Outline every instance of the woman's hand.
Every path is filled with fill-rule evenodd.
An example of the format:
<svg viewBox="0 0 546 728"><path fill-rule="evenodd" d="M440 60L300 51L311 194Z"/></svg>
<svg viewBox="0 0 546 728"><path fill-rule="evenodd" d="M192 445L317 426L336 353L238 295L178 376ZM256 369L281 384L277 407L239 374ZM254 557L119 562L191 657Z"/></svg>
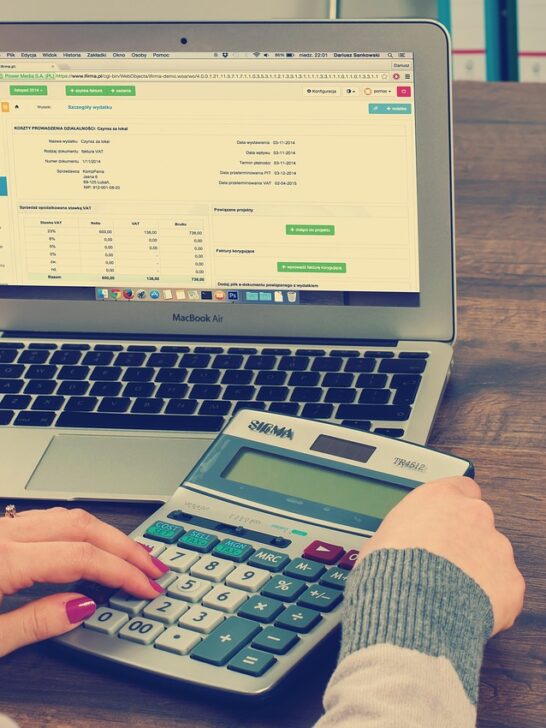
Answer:
<svg viewBox="0 0 546 728"><path fill-rule="evenodd" d="M157 559L150 556L147 550L113 527L104 523L80 508L69 509L59 508L23 511L14 518L0 518L0 603L3 597L35 584L47 582L65 584L85 578L113 588L120 588L137 597L152 599L164 590L154 581L169 569ZM18 609L0 615L0 657L19 647L70 631L94 613L97 606L93 600L81 594L69 592L51 595L31 602Z"/></svg>

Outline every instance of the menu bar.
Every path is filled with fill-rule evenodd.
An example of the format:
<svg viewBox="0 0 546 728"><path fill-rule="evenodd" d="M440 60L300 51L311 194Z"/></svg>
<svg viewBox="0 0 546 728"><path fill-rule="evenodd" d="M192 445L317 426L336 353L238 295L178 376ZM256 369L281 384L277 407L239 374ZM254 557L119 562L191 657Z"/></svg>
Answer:
<svg viewBox="0 0 546 728"><path fill-rule="evenodd" d="M240 52L226 51L204 52L122 51L34 51L24 51L20 52L0 52L0 59L23 60L33 60L80 59L84 60L97 59L125 59L162 60L169 59L254 58L258 60L277 59L311 59L315 60L321 58L345 60L372 59L413 59L413 53L406 51L369 52L365 51L353 51L349 52L341 51L330 52L308 51L248 51Z"/></svg>

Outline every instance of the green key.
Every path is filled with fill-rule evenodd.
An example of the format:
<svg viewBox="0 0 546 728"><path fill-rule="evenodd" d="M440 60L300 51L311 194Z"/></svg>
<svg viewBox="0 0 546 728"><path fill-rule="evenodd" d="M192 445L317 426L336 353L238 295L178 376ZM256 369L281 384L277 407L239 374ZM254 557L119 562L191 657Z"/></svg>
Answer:
<svg viewBox="0 0 546 728"><path fill-rule="evenodd" d="M272 655L248 648L245 648L234 657L227 666L228 669L233 670L252 676L258 677L262 675L278 661Z"/></svg>
<svg viewBox="0 0 546 728"><path fill-rule="evenodd" d="M184 533L184 529L177 525L162 521L157 521L150 526L149 526L143 537L169 544L175 543Z"/></svg>
<svg viewBox="0 0 546 728"><path fill-rule="evenodd" d="M260 627L254 622L238 617L231 617L218 626L200 643L194 649L191 654L192 658L218 666L224 665L245 645L260 632Z"/></svg>
<svg viewBox="0 0 546 728"><path fill-rule="evenodd" d="M284 568L290 561L290 557L283 553L263 548L257 550L248 562L249 566L253 566L266 569L273 572L277 572Z"/></svg>
<svg viewBox="0 0 546 728"><path fill-rule="evenodd" d="M333 567L321 578L320 583L322 585L328 586L337 589L343 589L347 581L350 571L337 567Z"/></svg>
<svg viewBox="0 0 546 728"><path fill-rule="evenodd" d="M208 553L218 542L220 540L213 535L199 530L191 529L185 533L178 543L179 546L183 546L192 550L202 553Z"/></svg>
<svg viewBox="0 0 546 728"><path fill-rule="evenodd" d="M248 544L231 539L225 539L217 545L213 552L213 555L222 557L239 563L245 561L248 557L254 553L254 549Z"/></svg>

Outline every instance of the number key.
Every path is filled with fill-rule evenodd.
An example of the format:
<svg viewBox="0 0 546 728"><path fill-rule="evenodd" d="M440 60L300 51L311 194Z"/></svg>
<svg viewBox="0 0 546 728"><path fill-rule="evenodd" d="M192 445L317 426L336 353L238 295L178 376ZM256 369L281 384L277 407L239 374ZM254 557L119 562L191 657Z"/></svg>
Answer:
<svg viewBox="0 0 546 728"><path fill-rule="evenodd" d="M294 601L305 589L305 583L299 580L285 577L282 574L274 577L270 580L262 591L262 595L272 597L286 602Z"/></svg>
<svg viewBox="0 0 546 728"><path fill-rule="evenodd" d="M190 608L179 620L179 625L201 633L209 633L224 620L224 616L219 612L213 609L206 609L199 605Z"/></svg>
<svg viewBox="0 0 546 728"><path fill-rule="evenodd" d="M176 599L172 599L162 596L155 599L146 606L143 611L143 615L157 621L171 625L175 623L189 607L188 604Z"/></svg>
<svg viewBox="0 0 546 728"><path fill-rule="evenodd" d="M203 580L184 575L180 577L168 587L167 594L176 598L182 599L188 602L195 603L201 600L204 595L212 588L211 584Z"/></svg>
<svg viewBox="0 0 546 728"><path fill-rule="evenodd" d="M236 587L251 592L258 591L270 577L270 573L265 570L256 568L250 568L246 565L241 565L228 575L226 579L226 585Z"/></svg>
<svg viewBox="0 0 546 728"><path fill-rule="evenodd" d="M203 605L215 608L225 612L234 612L247 600L248 596L243 591L236 589L232 589L226 588L223 584L213 588L203 599Z"/></svg>
<svg viewBox="0 0 546 728"><path fill-rule="evenodd" d="M99 607L91 617L85 621L83 626L88 629L93 630L111 636L115 635L120 628L129 620L127 613L106 607Z"/></svg>
<svg viewBox="0 0 546 728"><path fill-rule="evenodd" d="M123 611L133 616L140 612L148 602L148 600L139 599L119 589L110 599L109 602L110 606Z"/></svg>
<svg viewBox="0 0 546 728"><path fill-rule="evenodd" d="M151 644L164 630L164 625L138 617L133 619L120 630L119 635L120 638L146 645Z"/></svg>
<svg viewBox="0 0 546 728"><path fill-rule="evenodd" d="M211 556L207 556L201 558L197 563L192 566L190 572L192 575L201 577L210 581L217 582L223 581L230 572L236 567L229 561Z"/></svg>
<svg viewBox="0 0 546 728"><path fill-rule="evenodd" d="M199 558L197 554L174 547L169 547L161 554L161 561L173 571L180 573L186 572Z"/></svg>

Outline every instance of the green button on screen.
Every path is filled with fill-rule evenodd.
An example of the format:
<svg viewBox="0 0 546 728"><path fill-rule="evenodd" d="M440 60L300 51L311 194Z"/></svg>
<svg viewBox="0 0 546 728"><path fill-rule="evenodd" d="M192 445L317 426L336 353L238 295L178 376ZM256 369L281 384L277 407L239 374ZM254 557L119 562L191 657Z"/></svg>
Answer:
<svg viewBox="0 0 546 728"><path fill-rule="evenodd" d="M301 224L287 224L285 228L286 235L335 235L335 225L323 225Z"/></svg>
<svg viewBox="0 0 546 728"><path fill-rule="evenodd" d="M10 85L10 96L45 96L49 93L46 85L28 85Z"/></svg>
<svg viewBox="0 0 546 728"><path fill-rule="evenodd" d="M308 273L312 274L321 273L346 273L346 263L340 262L291 262L279 261L277 264L277 272L282 273Z"/></svg>
<svg viewBox="0 0 546 728"><path fill-rule="evenodd" d="M66 88L66 95L69 96L91 97L112 96L136 96L136 86L113 86L101 85L97 86L83 85L68 85Z"/></svg>

